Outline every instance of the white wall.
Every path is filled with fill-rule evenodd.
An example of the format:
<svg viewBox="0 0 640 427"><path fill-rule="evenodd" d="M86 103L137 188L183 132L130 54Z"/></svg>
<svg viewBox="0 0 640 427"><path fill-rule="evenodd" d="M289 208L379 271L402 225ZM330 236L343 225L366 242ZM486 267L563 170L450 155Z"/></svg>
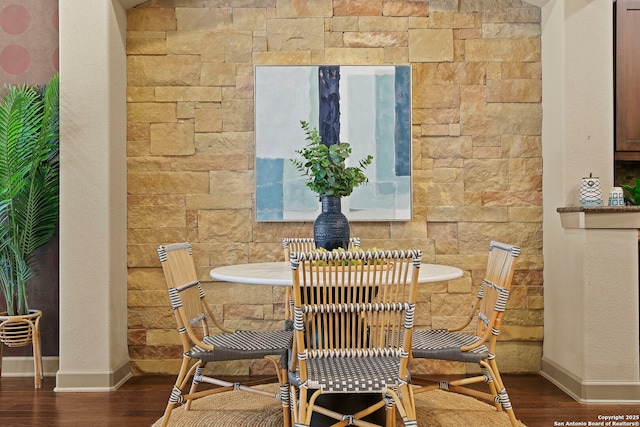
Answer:
<svg viewBox="0 0 640 427"><path fill-rule="evenodd" d="M553 0L543 8L543 50L546 54L543 60L543 192L544 196L543 241L545 260L545 312L549 325L570 323L576 326L573 330L581 330L581 316L575 316L567 305L569 301L582 302L582 283L574 280L576 270L582 271L582 233L564 231L556 207L579 205L578 190L581 178L590 174L600 177L603 188L611 187L613 176L613 132L612 47L611 0L585 2ZM545 331L545 357L570 361L577 374L582 374L582 368L573 349L582 347L582 335L557 333L547 327ZM606 3L609 10L598 10Z"/></svg>
<svg viewBox="0 0 640 427"><path fill-rule="evenodd" d="M638 292L637 230L583 229L566 229L561 226L557 207L579 206L579 187L581 179L591 173L600 178L603 191L608 192L614 180L613 146L614 129L613 68L613 12L611 0L551 0L543 6L542 59L543 73L543 193L544 199L543 234L545 307L542 373L580 401L595 401L608 399L637 401L640 397L638 346ZM626 345L630 351L621 351Z"/></svg>
<svg viewBox="0 0 640 427"><path fill-rule="evenodd" d="M60 264L60 351L56 391L92 390L108 390L116 388L130 376L127 342L126 150L126 54L125 49L126 9L141 2L128 0L59 0L60 28L61 121Z"/></svg>

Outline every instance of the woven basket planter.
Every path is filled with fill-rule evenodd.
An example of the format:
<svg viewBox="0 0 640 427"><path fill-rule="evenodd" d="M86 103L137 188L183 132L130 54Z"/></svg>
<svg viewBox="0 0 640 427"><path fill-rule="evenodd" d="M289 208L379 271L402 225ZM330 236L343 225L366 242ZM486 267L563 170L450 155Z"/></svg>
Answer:
<svg viewBox="0 0 640 427"><path fill-rule="evenodd" d="M2 345L10 347L20 347L30 345L33 347L35 382L35 388L40 388L43 375L42 368L42 362L40 344L40 339L39 324L42 312L38 310L30 310L29 314L10 316L6 312L0 312L0 344L0 373L1 371Z"/></svg>

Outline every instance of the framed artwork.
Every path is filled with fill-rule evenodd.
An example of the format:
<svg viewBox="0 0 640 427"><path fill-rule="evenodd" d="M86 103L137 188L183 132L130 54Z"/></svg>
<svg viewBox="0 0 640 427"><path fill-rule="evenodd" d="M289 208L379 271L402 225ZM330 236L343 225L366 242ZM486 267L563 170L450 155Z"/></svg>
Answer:
<svg viewBox="0 0 640 427"><path fill-rule="evenodd" d="M342 199L342 211L350 221L406 221L411 219L411 66L255 66L256 221L313 221L320 214L320 203L317 195L306 186L306 181L290 160L300 158L296 152L307 144L300 122L305 121L318 130L324 143L349 142L353 152L348 160L354 165L361 159L370 154L375 158L365 171L369 182L356 188L350 196Z"/></svg>

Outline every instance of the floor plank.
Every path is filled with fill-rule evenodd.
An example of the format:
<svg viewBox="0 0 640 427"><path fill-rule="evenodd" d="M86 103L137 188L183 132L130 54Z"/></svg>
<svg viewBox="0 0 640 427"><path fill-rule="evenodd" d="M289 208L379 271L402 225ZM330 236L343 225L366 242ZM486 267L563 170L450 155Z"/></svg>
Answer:
<svg viewBox="0 0 640 427"><path fill-rule="evenodd" d="M0 425L7 427L47 426L56 427L100 427L104 426L131 427L149 426L162 415L174 378L167 376L142 376L132 378L118 390L110 393L54 393L55 378L45 378L42 390L33 390L33 378L0 378ZM568 422L588 424L598 422L601 415L640 416L640 405L586 405L578 403L540 375L504 375L504 380L510 394L516 416L529 427L553 427L562 425L569 426Z"/></svg>

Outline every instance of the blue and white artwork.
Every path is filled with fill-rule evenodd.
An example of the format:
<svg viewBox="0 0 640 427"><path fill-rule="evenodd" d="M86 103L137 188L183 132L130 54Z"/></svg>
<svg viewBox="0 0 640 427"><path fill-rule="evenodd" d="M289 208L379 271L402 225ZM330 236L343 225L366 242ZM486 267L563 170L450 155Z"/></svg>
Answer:
<svg viewBox="0 0 640 427"><path fill-rule="evenodd" d="M353 149L349 161L354 165L369 154L374 155L373 163L364 171L370 182L355 189L351 196L342 199L342 211L350 221L406 221L411 219L411 71L409 66L255 66L256 205L256 221L314 221L320 212L319 197L306 186L306 180L290 161L300 156L295 152L306 145L306 137L299 121L309 122L312 128L317 128L325 143L348 142Z"/></svg>

